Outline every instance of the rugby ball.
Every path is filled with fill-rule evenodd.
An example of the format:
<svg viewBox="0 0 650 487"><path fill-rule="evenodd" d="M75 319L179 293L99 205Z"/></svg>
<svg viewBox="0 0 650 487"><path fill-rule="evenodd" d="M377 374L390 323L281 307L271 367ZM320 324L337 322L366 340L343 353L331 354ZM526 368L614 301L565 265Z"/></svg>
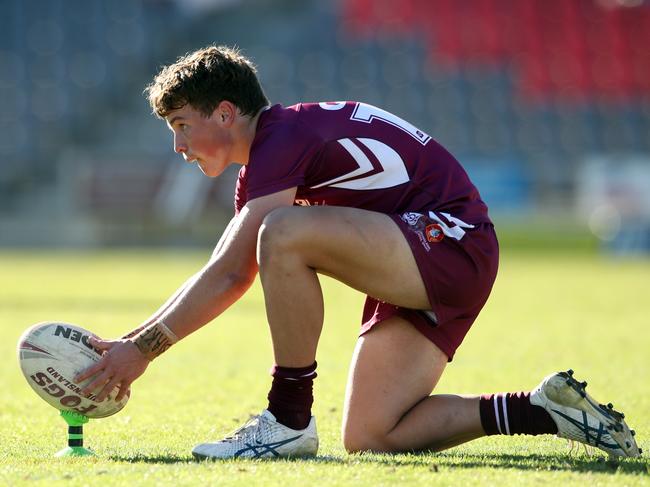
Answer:
<svg viewBox="0 0 650 487"><path fill-rule="evenodd" d="M94 334L77 325L60 322L43 322L35 325L26 330L20 338L18 345L18 356L21 369L27 381L37 394L49 404L60 410L74 411L91 418L101 418L113 415L122 409L128 402L130 391L118 403L115 399L118 392L117 388L100 403L95 399L100 389L84 396L80 390L94 378L89 378L77 384L72 378L101 359L101 354L91 346L88 340Z"/></svg>

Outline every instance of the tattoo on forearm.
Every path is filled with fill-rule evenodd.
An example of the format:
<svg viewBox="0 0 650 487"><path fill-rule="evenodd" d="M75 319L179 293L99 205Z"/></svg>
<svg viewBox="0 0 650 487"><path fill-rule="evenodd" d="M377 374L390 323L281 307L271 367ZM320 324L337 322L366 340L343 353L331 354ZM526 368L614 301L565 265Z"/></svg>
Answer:
<svg viewBox="0 0 650 487"><path fill-rule="evenodd" d="M137 335L138 334L147 327L151 323L147 323L145 324L140 326L134 330L125 335L120 338L124 339L129 339Z"/></svg>
<svg viewBox="0 0 650 487"><path fill-rule="evenodd" d="M163 353L179 340L177 336L160 320L152 326L147 327L131 340L145 357L151 361Z"/></svg>

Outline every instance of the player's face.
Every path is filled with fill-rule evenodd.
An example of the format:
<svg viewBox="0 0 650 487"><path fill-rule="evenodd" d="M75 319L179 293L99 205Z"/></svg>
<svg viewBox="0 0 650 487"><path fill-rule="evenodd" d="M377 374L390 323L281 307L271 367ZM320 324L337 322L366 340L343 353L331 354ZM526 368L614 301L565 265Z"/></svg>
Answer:
<svg viewBox="0 0 650 487"><path fill-rule="evenodd" d="M179 109L173 111L166 117L167 123L174 135L174 150L183 156L184 160L190 163L196 162L203 173L210 177L217 177L232 163L231 154L234 144L230 120L217 108L208 119L189 105L187 105Z"/></svg>

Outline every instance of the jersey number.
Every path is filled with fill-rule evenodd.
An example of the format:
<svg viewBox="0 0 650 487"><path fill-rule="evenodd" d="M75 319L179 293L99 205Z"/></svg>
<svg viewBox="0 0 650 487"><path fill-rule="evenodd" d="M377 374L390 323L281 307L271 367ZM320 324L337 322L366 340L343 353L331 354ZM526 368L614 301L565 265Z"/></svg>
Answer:
<svg viewBox="0 0 650 487"><path fill-rule="evenodd" d="M416 127L408 122L393 114L377 107L363 103L358 103L352 113L351 120L359 121L366 123L370 123L374 120L380 120L397 128L405 132L423 145L427 144L431 138L430 136L421 131Z"/></svg>
<svg viewBox="0 0 650 487"><path fill-rule="evenodd" d="M378 107L364 103L357 103L350 118L352 120L366 123L370 123L375 120L379 120L391 125L405 132L424 146L431 140L430 136L423 132L413 125L399 117ZM322 102L318 104L323 110L334 111L339 110L345 107L346 102Z"/></svg>

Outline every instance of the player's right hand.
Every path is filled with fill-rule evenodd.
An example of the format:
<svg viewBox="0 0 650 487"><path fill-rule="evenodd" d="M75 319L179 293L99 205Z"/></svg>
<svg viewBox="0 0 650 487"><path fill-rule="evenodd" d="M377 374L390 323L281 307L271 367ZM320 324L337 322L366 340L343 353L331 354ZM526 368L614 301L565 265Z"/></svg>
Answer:
<svg viewBox="0 0 650 487"><path fill-rule="evenodd" d="M93 347L100 351L103 355L100 361L78 374L74 381L78 383L91 377L96 376L82 390L82 394L88 394L101 388L96 401L101 402L112 392L115 387L119 387L119 392L116 398L117 401L121 400L127 393L132 382L142 375L148 366L149 362L131 341L122 339L116 340L104 340L92 337L89 342Z"/></svg>

